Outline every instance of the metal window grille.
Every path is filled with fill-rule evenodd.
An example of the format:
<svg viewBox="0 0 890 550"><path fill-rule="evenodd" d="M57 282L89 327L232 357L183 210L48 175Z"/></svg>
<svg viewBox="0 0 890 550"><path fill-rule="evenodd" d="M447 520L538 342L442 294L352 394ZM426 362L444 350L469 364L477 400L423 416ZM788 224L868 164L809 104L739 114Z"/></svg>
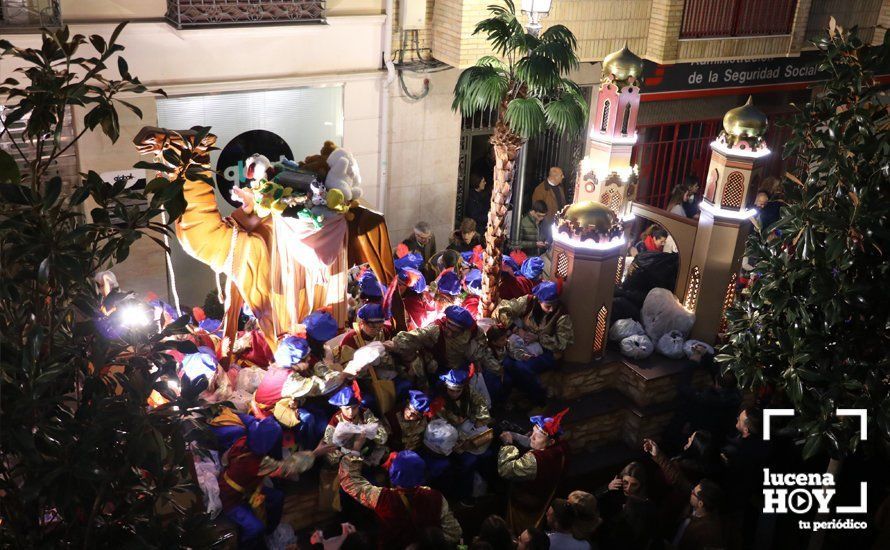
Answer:
<svg viewBox="0 0 890 550"><path fill-rule="evenodd" d="M623 116L621 130L621 134L627 136L628 132L629 121L631 112L631 105L629 104L625 106Z"/></svg>
<svg viewBox="0 0 890 550"><path fill-rule="evenodd" d="M733 171L727 178L721 201L721 208L727 208L738 209L741 207L744 190L744 175L738 171Z"/></svg>
<svg viewBox="0 0 890 550"><path fill-rule="evenodd" d="M692 268L689 280L686 294L684 302L684 307L693 313L696 309L698 296L700 288L701 278L701 269L697 265Z"/></svg>
<svg viewBox="0 0 890 550"><path fill-rule="evenodd" d="M567 256L564 251L560 251L556 264L556 271L557 277L564 279L567 278L568 274L569 261Z"/></svg>
<svg viewBox="0 0 890 550"><path fill-rule="evenodd" d="M618 259L618 263L616 271L615 284L617 285L621 283L625 264L626 256L622 254Z"/></svg>
<svg viewBox="0 0 890 550"><path fill-rule="evenodd" d="M0 0L0 31L29 30L43 27L52 28L61 26L62 22L61 17L60 0Z"/></svg>
<svg viewBox="0 0 890 550"><path fill-rule="evenodd" d="M680 32L680 38L706 38L790 34L797 5L797 0L686 0L683 15Z"/></svg>
<svg viewBox="0 0 890 550"><path fill-rule="evenodd" d="M595 332L594 330L593 353L594 355L598 355L602 353L605 345L605 337L607 330L606 323L607 325L608 311L604 304L598 312L596 319Z"/></svg>
<svg viewBox="0 0 890 550"><path fill-rule="evenodd" d="M603 110L600 129L601 132L606 132L608 123L609 115L611 104L611 100L605 100L603 106Z"/></svg>
<svg viewBox="0 0 890 550"><path fill-rule="evenodd" d="M326 0L301 0L297 1L277 0L167 0L166 20L178 29L214 26L235 26L255 24L311 23L324 23L326 19Z"/></svg>
<svg viewBox="0 0 890 550"><path fill-rule="evenodd" d="M718 333L725 333L728 325L728 320L726 316L726 312L733 304L735 300L736 292L737 273L733 273L730 278L730 280L726 290L722 309L720 327L719 325Z"/></svg>

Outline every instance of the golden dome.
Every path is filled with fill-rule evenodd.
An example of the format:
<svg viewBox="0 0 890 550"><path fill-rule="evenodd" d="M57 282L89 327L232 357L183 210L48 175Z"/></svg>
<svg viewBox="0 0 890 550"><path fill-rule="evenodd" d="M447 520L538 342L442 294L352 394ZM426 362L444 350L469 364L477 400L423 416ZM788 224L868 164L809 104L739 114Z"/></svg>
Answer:
<svg viewBox="0 0 890 550"><path fill-rule="evenodd" d="M559 216L562 226L568 226L575 237L595 235L609 236L605 239L611 238L611 234L618 223L618 218L613 211L601 203L594 201L584 201L568 205Z"/></svg>
<svg viewBox="0 0 890 550"><path fill-rule="evenodd" d="M768 127L768 120L765 114L753 105L753 100L750 95L747 102L742 106L730 110L724 115L723 122L723 128L727 134L736 138L744 135L750 137L760 138L764 135Z"/></svg>
<svg viewBox="0 0 890 550"><path fill-rule="evenodd" d="M644 64L643 59L636 55L630 50L625 42L624 47L620 50L607 55L603 60L603 72L604 76L614 75L616 81L624 81L632 76L635 80L639 80L642 76Z"/></svg>

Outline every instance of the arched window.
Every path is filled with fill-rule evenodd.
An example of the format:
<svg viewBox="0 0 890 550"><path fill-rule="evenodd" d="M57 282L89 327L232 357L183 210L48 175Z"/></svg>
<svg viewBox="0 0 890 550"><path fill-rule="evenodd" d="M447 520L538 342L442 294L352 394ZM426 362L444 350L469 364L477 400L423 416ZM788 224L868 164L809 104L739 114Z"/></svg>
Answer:
<svg viewBox="0 0 890 550"><path fill-rule="evenodd" d="M693 268L689 279L684 303L684 307L691 312L695 312L696 309L701 280L701 272L699 266L695 265Z"/></svg>
<svg viewBox="0 0 890 550"><path fill-rule="evenodd" d="M721 200L721 207L728 208L739 209L742 203L742 199L744 192L744 175L738 171L734 171L728 176Z"/></svg>
<svg viewBox="0 0 890 550"><path fill-rule="evenodd" d="M631 105L627 104L624 110L621 129L621 133L626 136L628 133L629 120L631 112Z"/></svg>
<svg viewBox="0 0 890 550"><path fill-rule="evenodd" d="M611 100L605 100L603 106L603 111L600 130L601 132L605 133L607 129L611 104Z"/></svg>

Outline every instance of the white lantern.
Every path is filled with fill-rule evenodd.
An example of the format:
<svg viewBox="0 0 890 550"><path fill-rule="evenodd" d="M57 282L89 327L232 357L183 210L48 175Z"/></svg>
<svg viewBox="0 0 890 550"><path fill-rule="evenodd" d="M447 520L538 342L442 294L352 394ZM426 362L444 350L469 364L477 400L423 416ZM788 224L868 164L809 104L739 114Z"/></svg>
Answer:
<svg viewBox="0 0 890 550"><path fill-rule="evenodd" d="M552 0L522 0L521 5L521 12L529 17L529 21L525 29L531 34L537 36L542 27L540 20L548 15L551 9Z"/></svg>

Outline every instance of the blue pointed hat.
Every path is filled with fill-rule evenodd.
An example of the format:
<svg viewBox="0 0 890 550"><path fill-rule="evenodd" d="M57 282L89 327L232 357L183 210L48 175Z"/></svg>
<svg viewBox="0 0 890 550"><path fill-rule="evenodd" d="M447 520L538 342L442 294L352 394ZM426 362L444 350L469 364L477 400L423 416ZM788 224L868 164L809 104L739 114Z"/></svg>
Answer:
<svg viewBox="0 0 890 550"><path fill-rule="evenodd" d="M196 353L186 354L182 360L182 373L192 381L196 381L199 377L203 376L209 381L211 380L216 371L218 363L215 351L205 346L201 346Z"/></svg>
<svg viewBox="0 0 890 550"><path fill-rule="evenodd" d="M534 296L541 302L550 303L558 301L558 291L556 283L549 281L543 281L534 287L533 292Z"/></svg>
<svg viewBox="0 0 890 550"><path fill-rule="evenodd" d="M468 291L473 294L477 295L481 294L482 284L482 274L480 270L476 269L472 269L464 276L464 283Z"/></svg>
<svg viewBox="0 0 890 550"><path fill-rule="evenodd" d="M367 270L362 275L359 282L360 293L364 296L375 298L382 298L383 294L383 288L375 275L371 270Z"/></svg>
<svg viewBox="0 0 890 550"><path fill-rule="evenodd" d="M409 403L417 412L424 413L428 411L430 406L430 402L428 396L424 392L417 390L409 390Z"/></svg>
<svg viewBox="0 0 890 550"><path fill-rule="evenodd" d="M346 385L330 398L328 400L329 404L340 407L345 406L351 406L358 405L360 401L351 385Z"/></svg>
<svg viewBox="0 0 890 550"><path fill-rule="evenodd" d="M397 271L406 268L419 269L423 262L423 256L418 253L410 253L400 258L394 259L394 266Z"/></svg>
<svg viewBox="0 0 890 550"><path fill-rule="evenodd" d="M458 325L463 328L471 328L475 322L470 312L461 306L453 305L445 308L444 313L446 319Z"/></svg>
<svg viewBox="0 0 890 550"><path fill-rule="evenodd" d="M320 342L325 342L336 336L338 331L337 322L331 314L326 311L320 310L312 313L303 320L308 337Z"/></svg>
<svg viewBox="0 0 890 550"><path fill-rule="evenodd" d="M521 266L520 271L521 275L529 279L536 280L540 278L544 270L544 260L537 256L533 256L526 259Z"/></svg>
<svg viewBox="0 0 890 550"><path fill-rule="evenodd" d="M247 432L247 443L248 447L254 454L262 456L268 455L273 449L277 442L279 445L282 437L282 427L272 415L260 421L251 423L248 427Z"/></svg>
<svg viewBox="0 0 890 550"><path fill-rule="evenodd" d="M451 369L445 374L439 376L439 379L445 383L447 387L454 389L462 388L468 379L468 372L463 370Z"/></svg>
<svg viewBox="0 0 890 550"><path fill-rule="evenodd" d="M437 281L437 291L452 296L457 296L461 290L459 277L452 271L444 271L439 277Z"/></svg>
<svg viewBox="0 0 890 550"><path fill-rule="evenodd" d="M279 343L274 355L275 360L278 365L282 367L289 367L303 360L309 352L309 346L306 339L294 336L287 336Z"/></svg>
<svg viewBox="0 0 890 550"><path fill-rule="evenodd" d="M414 268L406 267L398 270L397 274L400 282L411 288L415 293L423 293L427 288L427 283L425 278L421 272Z"/></svg>
<svg viewBox="0 0 890 550"><path fill-rule="evenodd" d="M372 323L383 323L386 319L383 308L380 304L368 303L359 308L357 315L358 318L364 321Z"/></svg>
<svg viewBox="0 0 890 550"><path fill-rule="evenodd" d="M406 450L400 452L390 460L389 472L390 480L394 486L404 488L413 488L422 485L425 480L425 472L426 466L424 460L414 451Z"/></svg>

